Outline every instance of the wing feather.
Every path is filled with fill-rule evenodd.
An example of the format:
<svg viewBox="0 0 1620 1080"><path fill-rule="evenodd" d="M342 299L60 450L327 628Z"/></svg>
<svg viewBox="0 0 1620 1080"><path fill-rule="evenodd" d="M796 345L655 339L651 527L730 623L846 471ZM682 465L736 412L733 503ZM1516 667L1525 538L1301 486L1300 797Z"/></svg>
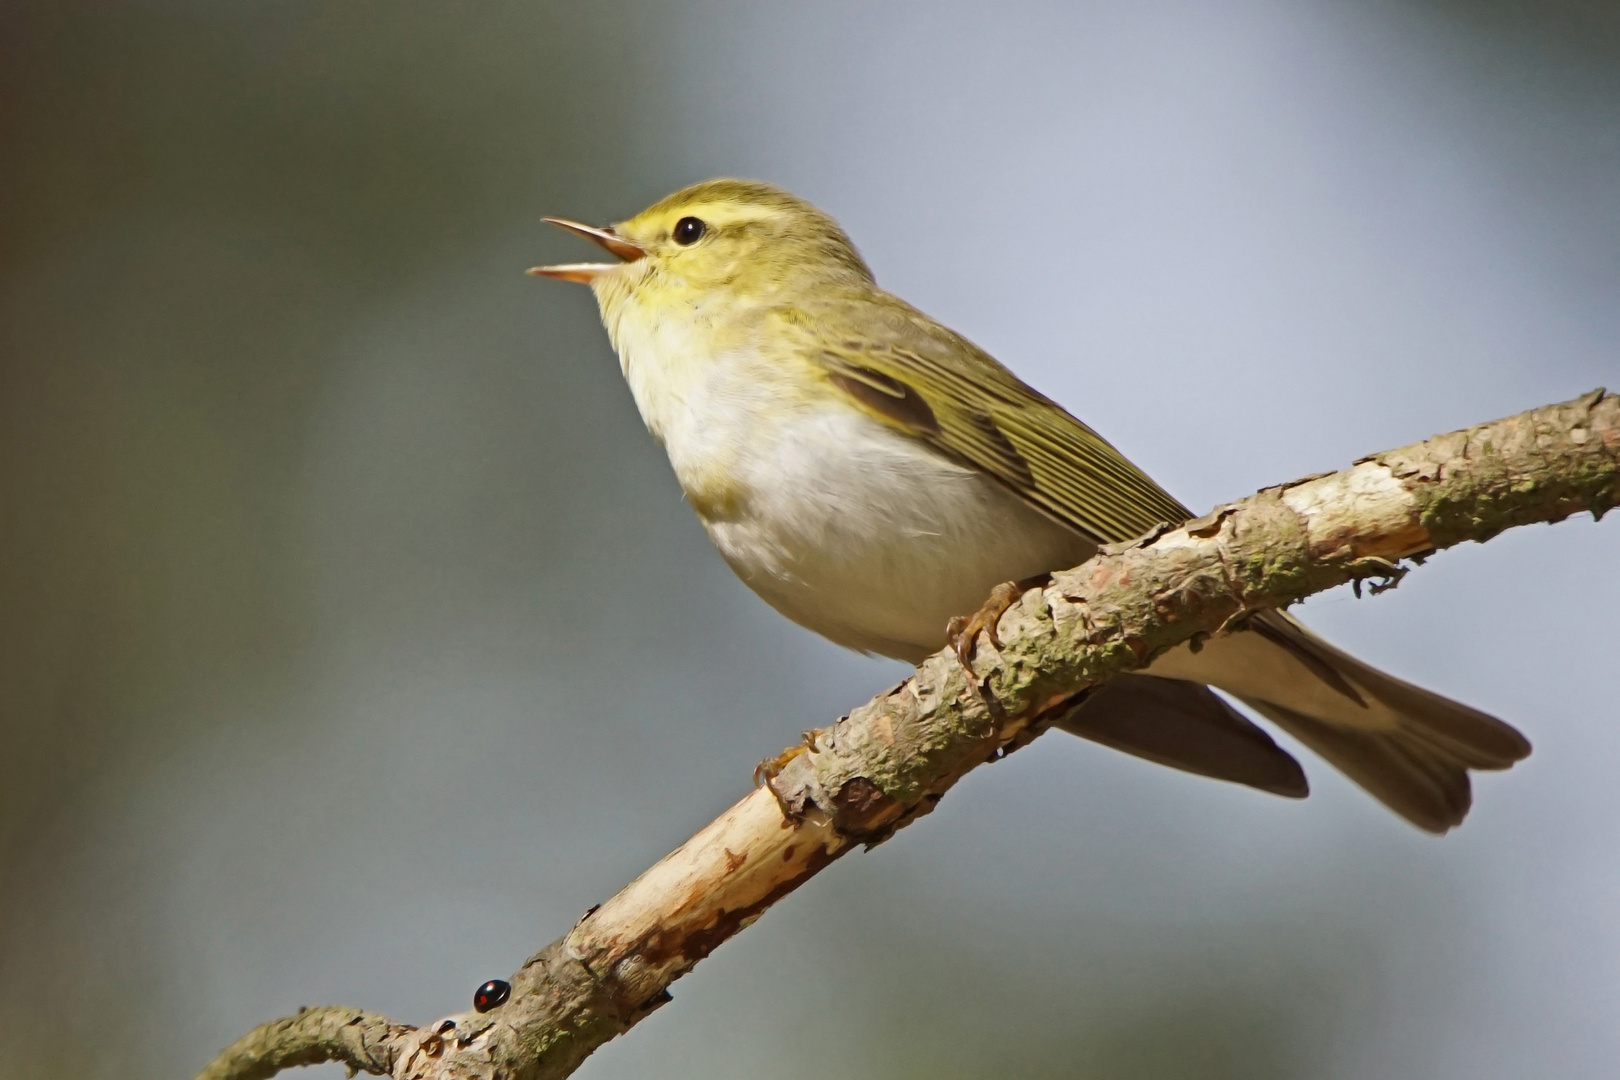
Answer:
<svg viewBox="0 0 1620 1080"><path fill-rule="evenodd" d="M1098 542L1129 540L1162 522L1186 520L1191 514L1093 430L1023 382L979 348L885 293L869 293L824 301L809 309L797 308L777 325L803 334L804 354L816 357L832 383L870 413L958 461L988 473L1035 508Z"/></svg>

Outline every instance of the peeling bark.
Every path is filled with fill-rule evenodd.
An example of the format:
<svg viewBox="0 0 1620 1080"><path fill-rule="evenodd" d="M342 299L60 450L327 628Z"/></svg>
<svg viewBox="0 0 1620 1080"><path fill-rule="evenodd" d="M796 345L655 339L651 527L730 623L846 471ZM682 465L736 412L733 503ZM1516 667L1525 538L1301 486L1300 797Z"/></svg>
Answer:
<svg viewBox="0 0 1620 1080"><path fill-rule="evenodd" d="M204 1070L198 1080L259 1080L289 1066L331 1061L399 1080L557 1080L572 1073L589 1053L667 1001L669 984L784 896L856 844L874 845L931 808L962 775L1029 742L1075 705L1087 690L1183 641L1236 629L1253 612L1289 604L1346 582L1387 587L1407 571L1398 563L1468 540L1481 542L1510 527L1605 511L1620 501L1620 397L1599 392L1364 459L1346 470L1267 489L1185 524L1165 526L1026 591L999 621L1000 648L979 647L972 681L948 649L924 662L910 679L817 733L765 769L768 781L533 957L513 976L510 1000L486 1014L460 1013L416 1029L351 1009L312 1009L255 1029Z"/></svg>

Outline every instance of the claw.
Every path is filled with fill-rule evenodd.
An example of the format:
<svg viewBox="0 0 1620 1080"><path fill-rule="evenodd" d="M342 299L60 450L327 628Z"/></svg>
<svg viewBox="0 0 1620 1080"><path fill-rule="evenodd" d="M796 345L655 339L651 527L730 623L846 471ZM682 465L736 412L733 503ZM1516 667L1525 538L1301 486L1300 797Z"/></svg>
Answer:
<svg viewBox="0 0 1620 1080"><path fill-rule="evenodd" d="M792 760L810 751L811 747L806 742L790 747L774 757L763 760L754 771L754 783L756 788L768 786Z"/></svg>
<svg viewBox="0 0 1620 1080"><path fill-rule="evenodd" d="M972 665L979 634L984 633L993 647L999 650L1003 647L997 629L1000 617L1018 602L1023 593L1030 588L1041 587L1050 582L1050 575L1043 574L1017 581L1004 582L994 587L984 605L970 617L953 617L947 625L946 639L970 680L977 686L978 678Z"/></svg>
<svg viewBox="0 0 1620 1080"><path fill-rule="evenodd" d="M802 816L795 813L772 782L791 761L813 749L812 733L807 732L805 742L788 748L775 757L766 759L757 766L754 772L754 781L756 788L762 787L769 791L776 801L786 821L797 822L802 820Z"/></svg>

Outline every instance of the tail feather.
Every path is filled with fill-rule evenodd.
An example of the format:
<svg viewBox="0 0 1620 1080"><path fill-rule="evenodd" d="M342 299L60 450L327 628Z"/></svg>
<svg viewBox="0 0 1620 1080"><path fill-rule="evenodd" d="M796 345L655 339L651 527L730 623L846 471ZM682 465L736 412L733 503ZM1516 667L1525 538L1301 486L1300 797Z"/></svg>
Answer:
<svg viewBox="0 0 1620 1080"><path fill-rule="evenodd" d="M1212 684L1228 691L1302 742L1395 812L1425 830L1440 833L1461 823L1471 804L1470 769L1505 769L1530 754L1530 744L1519 732L1494 717L1415 686L1372 667L1320 639L1285 614L1271 611L1256 618L1258 632L1241 632L1210 640L1198 654L1184 648L1172 651L1149 668L1150 673Z"/></svg>
<svg viewBox="0 0 1620 1080"><path fill-rule="evenodd" d="M1323 640L1286 615L1274 612L1261 617L1269 636L1287 639L1290 647L1313 653L1322 663L1413 725L1412 735L1430 743L1437 752L1448 753L1473 769L1506 769L1529 754L1532 746L1519 731L1486 713L1391 676Z"/></svg>
<svg viewBox="0 0 1620 1080"><path fill-rule="evenodd" d="M1289 733L1399 815L1426 831L1440 834L1461 823L1471 806L1471 785L1467 769L1454 755L1433 748L1416 732L1372 733L1336 727L1268 702L1244 699L1245 703Z"/></svg>

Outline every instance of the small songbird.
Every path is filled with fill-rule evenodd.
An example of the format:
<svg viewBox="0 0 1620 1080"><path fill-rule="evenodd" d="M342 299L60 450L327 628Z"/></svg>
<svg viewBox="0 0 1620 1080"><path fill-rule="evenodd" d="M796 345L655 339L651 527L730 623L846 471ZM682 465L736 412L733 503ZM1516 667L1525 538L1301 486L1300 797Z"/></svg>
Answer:
<svg viewBox="0 0 1620 1080"><path fill-rule="evenodd" d="M678 191L625 222L602 229L552 217L546 220L595 242L622 261L536 267L531 273L590 285L641 416L668 454L680 486L722 556L747 585L781 614L845 647L915 662L946 645L948 623L979 610L956 643L964 656L1001 611L980 606L996 586L1082 563L1099 548L1193 516L1103 438L965 339L879 287L847 235L830 216L778 187L720 178ZM1468 769L1505 769L1531 750L1519 732L1492 717L1383 673L1321 640L1284 612L1254 617L1249 628L1161 654L1142 674L1116 676L1062 723L1066 730L1156 762L1295 798L1309 791L1299 763L1208 687L1225 690L1329 761L1372 795L1423 830L1440 833L1462 822L1471 802Z"/></svg>

